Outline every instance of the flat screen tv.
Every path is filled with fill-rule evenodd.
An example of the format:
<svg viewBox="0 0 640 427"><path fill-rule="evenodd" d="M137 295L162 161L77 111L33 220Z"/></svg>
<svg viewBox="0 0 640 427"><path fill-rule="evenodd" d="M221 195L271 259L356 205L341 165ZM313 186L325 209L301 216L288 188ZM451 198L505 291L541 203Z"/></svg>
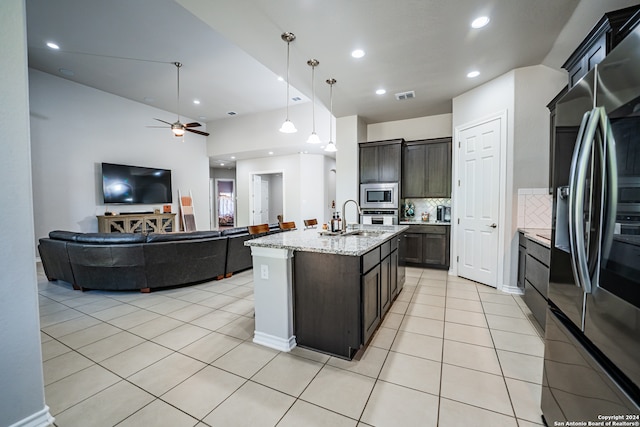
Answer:
<svg viewBox="0 0 640 427"><path fill-rule="evenodd" d="M159 204L172 203L171 170L105 163L102 163L102 175L104 204Z"/></svg>

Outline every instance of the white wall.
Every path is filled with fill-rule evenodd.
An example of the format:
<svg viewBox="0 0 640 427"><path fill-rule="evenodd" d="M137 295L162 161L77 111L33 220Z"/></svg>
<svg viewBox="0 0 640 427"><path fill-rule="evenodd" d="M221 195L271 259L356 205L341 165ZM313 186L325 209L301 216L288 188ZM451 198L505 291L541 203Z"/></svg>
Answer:
<svg viewBox="0 0 640 427"><path fill-rule="evenodd" d="M0 56L3 62L0 86L0 127L5 130L0 137L3 152L0 158L0 195L2 202L0 206L0 235L2 239L0 246L0 333L0 385L0 425L5 426L17 425L44 426L53 421L45 404L36 273L36 262L33 245L34 237L29 133L26 19L24 0L4 0L0 17Z"/></svg>
<svg viewBox="0 0 640 427"><path fill-rule="evenodd" d="M173 114L31 69L29 75L31 118L31 135L36 239L56 229L89 232L97 231L97 216L108 210L117 212L151 210L162 205L109 205L107 209L102 202L100 164L106 162L168 169L172 169L173 212L178 213L178 189L184 194L193 193L197 229L209 230L209 166L206 150L206 139L188 132L183 140L173 137L168 129L150 128L145 127L158 124L153 117L172 119Z"/></svg>
<svg viewBox="0 0 640 427"><path fill-rule="evenodd" d="M367 141L378 141L392 139L403 138L408 141L452 136L452 113L408 119L371 124L367 126Z"/></svg>
<svg viewBox="0 0 640 427"><path fill-rule="evenodd" d="M317 218L319 222L326 220L321 216L324 211L324 206L330 202L325 199L330 192L326 191L327 181L321 178L326 176L326 164L332 165L332 159L321 155L305 154L296 154L285 156L274 156L237 161L236 166L237 200L238 215L237 220L239 226L252 225L251 208L251 189L252 175L261 174L282 173L283 185L283 216L286 221L295 221L298 227L302 227L303 219Z"/></svg>
<svg viewBox="0 0 640 427"><path fill-rule="evenodd" d="M504 172L500 177L504 186L504 191L500 196L503 236L500 243L498 282L498 288L516 287L517 269L517 185L546 187L548 180L549 123L549 114L546 106L566 83L566 74L555 71L545 66L540 65L513 70L453 99L453 129L469 123L478 122L501 112L506 112L507 120L507 134L506 147L502 147L501 157L505 159ZM452 269L455 269L455 256L458 250L457 243L457 228L452 224ZM457 174L458 153L454 149L454 181ZM455 200L457 195L455 185L451 196Z"/></svg>
<svg viewBox="0 0 640 427"><path fill-rule="evenodd" d="M338 150L336 154L336 210L341 211L343 203L347 200L352 199L357 201L359 198L359 156L358 143L367 141L367 127L362 118L355 116L347 116L336 119L336 146Z"/></svg>

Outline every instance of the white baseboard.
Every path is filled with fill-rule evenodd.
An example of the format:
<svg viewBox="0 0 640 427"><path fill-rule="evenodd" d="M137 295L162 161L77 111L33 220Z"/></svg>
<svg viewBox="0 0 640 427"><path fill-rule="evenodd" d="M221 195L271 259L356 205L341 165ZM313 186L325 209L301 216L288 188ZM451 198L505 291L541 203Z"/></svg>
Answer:
<svg viewBox="0 0 640 427"><path fill-rule="evenodd" d="M281 351L288 352L295 348L297 344L295 340L295 336L293 336L288 339L286 339L263 333L263 332L254 331L254 335L253 342L257 344L261 345Z"/></svg>
<svg viewBox="0 0 640 427"><path fill-rule="evenodd" d="M8 427L47 427L53 425L55 418L50 415L49 411L49 407L45 405L43 409L13 424Z"/></svg>
<svg viewBox="0 0 640 427"><path fill-rule="evenodd" d="M500 289L502 292L509 293L519 295L524 295L524 290L516 286L509 286L505 285Z"/></svg>

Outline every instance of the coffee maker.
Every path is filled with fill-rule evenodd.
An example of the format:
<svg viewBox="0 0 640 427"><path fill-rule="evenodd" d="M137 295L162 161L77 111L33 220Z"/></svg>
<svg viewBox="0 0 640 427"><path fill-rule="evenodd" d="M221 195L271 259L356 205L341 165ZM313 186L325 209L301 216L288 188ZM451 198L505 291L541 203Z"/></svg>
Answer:
<svg viewBox="0 0 640 427"><path fill-rule="evenodd" d="M437 207L436 214L436 218L438 222L450 222L451 220L451 208L447 206L443 205L438 205Z"/></svg>

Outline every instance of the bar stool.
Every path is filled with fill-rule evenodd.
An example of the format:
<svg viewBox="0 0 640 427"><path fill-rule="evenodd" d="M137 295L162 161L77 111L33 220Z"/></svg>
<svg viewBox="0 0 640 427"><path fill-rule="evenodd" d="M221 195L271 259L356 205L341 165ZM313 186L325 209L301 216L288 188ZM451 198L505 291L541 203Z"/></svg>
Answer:
<svg viewBox="0 0 640 427"><path fill-rule="evenodd" d="M318 224L317 219L313 218L315 219L308 219L304 220L304 224L306 229L311 228L316 228L317 224Z"/></svg>
<svg viewBox="0 0 640 427"><path fill-rule="evenodd" d="M283 231L296 229L296 225L294 221L289 221L291 222L281 222L280 225L280 229L283 230Z"/></svg>
<svg viewBox="0 0 640 427"><path fill-rule="evenodd" d="M267 224L261 224L257 225L254 225L248 226L248 230L249 234L253 235L264 234L269 232L269 225Z"/></svg>

